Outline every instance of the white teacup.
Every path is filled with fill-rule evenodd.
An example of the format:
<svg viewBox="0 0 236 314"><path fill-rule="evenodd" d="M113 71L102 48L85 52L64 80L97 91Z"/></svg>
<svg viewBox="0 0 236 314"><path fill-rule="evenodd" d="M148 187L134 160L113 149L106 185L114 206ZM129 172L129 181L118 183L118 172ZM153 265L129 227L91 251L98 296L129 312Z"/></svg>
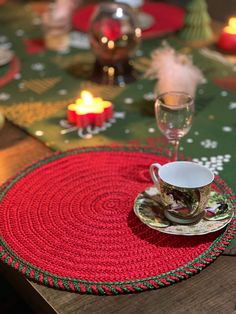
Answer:
<svg viewBox="0 0 236 314"><path fill-rule="evenodd" d="M150 166L150 174L154 183L155 183L160 191L161 198L166 207L166 209L164 213L168 219L174 222L184 224L193 223L201 219L204 214L210 194L211 188L211 184L214 179L214 174L206 167L190 161L178 161L172 162L162 165L155 163Z"/></svg>

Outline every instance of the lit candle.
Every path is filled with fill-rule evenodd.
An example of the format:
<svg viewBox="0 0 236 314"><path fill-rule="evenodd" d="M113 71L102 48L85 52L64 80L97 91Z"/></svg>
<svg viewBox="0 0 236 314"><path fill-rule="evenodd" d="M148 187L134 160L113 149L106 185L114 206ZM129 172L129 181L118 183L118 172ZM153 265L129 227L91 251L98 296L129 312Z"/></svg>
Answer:
<svg viewBox="0 0 236 314"><path fill-rule="evenodd" d="M218 43L218 47L223 50L230 52L235 52L236 54L236 17L231 17L233 18L230 18L227 26L225 27L224 28L220 35Z"/></svg>
<svg viewBox="0 0 236 314"><path fill-rule="evenodd" d="M76 111L77 105L73 103L74 104L70 104L67 109L67 118L69 123L76 123Z"/></svg>
<svg viewBox="0 0 236 314"><path fill-rule="evenodd" d="M87 110L88 109L81 106L78 107L75 113L76 117L76 119L75 123L78 128L85 128L90 125L90 122L89 115Z"/></svg>
<svg viewBox="0 0 236 314"><path fill-rule="evenodd" d="M111 102L107 101L103 101L103 105L105 116L105 118L106 120L110 120L111 119L113 115L113 111L112 107Z"/></svg>
<svg viewBox="0 0 236 314"><path fill-rule="evenodd" d="M93 97L92 94L87 91L81 91L81 97L74 102L76 103L69 104L67 108L67 116L68 122L75 124L79 128L85 128L89 126L94 126L101 127L104 123L106 121L112 118L113 114L112 103L108 101L105 101L101 98L97 97Z"/></svg>

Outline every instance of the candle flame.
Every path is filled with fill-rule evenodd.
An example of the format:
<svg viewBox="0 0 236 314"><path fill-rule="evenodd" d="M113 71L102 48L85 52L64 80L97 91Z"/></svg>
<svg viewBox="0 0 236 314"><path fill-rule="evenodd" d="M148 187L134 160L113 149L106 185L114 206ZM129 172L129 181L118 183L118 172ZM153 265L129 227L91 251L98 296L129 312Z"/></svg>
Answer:
<svg viewBox="0 0 236 314"><path fill-rule="evenodd" d="M68 117L68 121L71 123L77 124L78 127L83 128L89 125L96 125L112 118L113 112L112 107L112 103L108 101L104 101L101 97L95 97L88 91L85 90L80 93L80 98L76 99L74 103L69 104L67 113ZM94 121L98 118L98 122Z"/></svg>
<svg viewBox="0 0 236 314"><path fill-rule="evenodd" d="M93 97L91 93L87 91L82 91L81 93L81 97L85 105L92 105L93 103Z"/></svg>
<svg viewBox="0 0 236 314"><path fill-rule="evenodd" d="M140 38L142 36L142 32L140 28L136 28L135 31L136 37Z"/></svg>
<svg viewBox="0 0 236 314"><path fill-rule="evenodd" d="M236 34L236 17L232 17L231 19L230 17L228 24L224 29L224 31L230 34Z"/></svg>
<svg viewBox="0 0 236 314"><path fill-rule="evenodd" d="M109 40L107 44L108 48L110 49L114 49L115 45L114 41L113 40Z"/></svg>
<svg viewBox="0 0 236 314"><path fill-rule="evenodd" d="M107 108L112 107L112 103L108 101L104 101L102 98L98 97L93 97L93 95L89 92L85 90L81 92L81 97L77 99L76 99L75 103L69 104L68 107L69 110L77 112L77 114L96 113L101 113Z"/></svg>

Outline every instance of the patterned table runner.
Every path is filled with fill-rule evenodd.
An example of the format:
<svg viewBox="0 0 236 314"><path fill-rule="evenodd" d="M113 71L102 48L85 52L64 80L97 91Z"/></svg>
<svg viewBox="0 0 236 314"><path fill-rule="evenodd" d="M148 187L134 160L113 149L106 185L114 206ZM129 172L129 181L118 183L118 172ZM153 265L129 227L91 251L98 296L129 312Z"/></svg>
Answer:
<svg viewBox="0 0 236 314"><path fill-rule="evenodd" d="M5 25L0 34L0 45L11 46L16 51L21 63L21 72L16 74L13 80L0 90L0 109L8 118L53 149L58 150L65 150L81 146L103 145L115 142L122 143L134 142L137 138L142 143L146 143L147 139L151 141L156 141L159 146L166 144L155 124L152 93L154 82L141 78L137 82L123 88L98 85L92 83L87 79L94 59L89 51L71 47L63 55L43 50L37 53L29 54L27 44L30 39L42 38L40 16L35 11L36 6L31 4L19 7L9 3L1 8L0 19ZM236 105L236 79L235 74L236 66L214 52L204 49L197 51L184 46L173 38L169 38L169 42L179 51L193 54L194 63L201 68L208 80L206 84L199 87L196 97L196 113L191 131L181 142L180 150L186 155L210 167L224 178L235 189L235 174L233 167L236 161L236 156L232 146L236 139L235 115ZM106 99L112 99L116 113L115 120L110 127L89 139L81 138L81 132L78 136L77 131L69 132L60 124L66 117L66 107L71 100L78 96L81 89L88 89L96 96L100 96ZM159 46L161 39L144 40L135 62L135 67L142 73L146 70L150 61L149 57L151 51Z"/></svg>

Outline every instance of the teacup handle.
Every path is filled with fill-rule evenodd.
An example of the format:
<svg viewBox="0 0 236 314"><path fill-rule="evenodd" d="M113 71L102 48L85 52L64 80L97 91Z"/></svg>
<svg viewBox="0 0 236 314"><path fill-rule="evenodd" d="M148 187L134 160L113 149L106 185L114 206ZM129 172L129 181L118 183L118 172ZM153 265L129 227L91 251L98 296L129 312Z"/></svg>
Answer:
<svg viewBox="0 0 236 314"><path fill-rule="evenodd" d="M159 170L162 166L162 165L158 163L153 163L155 164L151 164L149 171L152 179L155 184L157 184L158 188L159 188L159 181L157 176L156 175L155 170L157 169Z"/></svg>

